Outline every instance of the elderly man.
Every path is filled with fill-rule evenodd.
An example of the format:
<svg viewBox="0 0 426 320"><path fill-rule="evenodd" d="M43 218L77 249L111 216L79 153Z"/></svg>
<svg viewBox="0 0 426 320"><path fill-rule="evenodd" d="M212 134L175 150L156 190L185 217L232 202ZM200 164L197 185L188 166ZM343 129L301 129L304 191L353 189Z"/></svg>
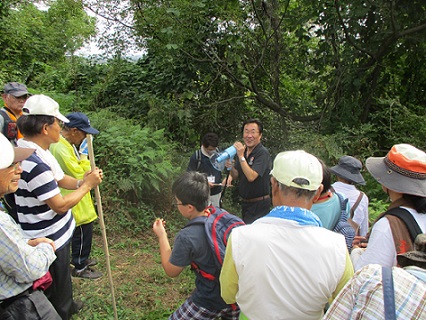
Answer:
<svg viewBox="0 0 426 320"><path fill-rule="evenodd" d="M17 127L16 123L17 119L21 116L23 106L26 101L30 95L26 86L23 84L15 82L10 82L5 85L3 90L2 97L4 103L4 107L0 111L0 128L3 135L16 145L16 141L22 137L22 136Z"/></svg>
<svg viewBox="0 0 426 320"><path fill-rule="evenodd" d="M70 243L75 227L75 222L72 215L71 210L90 190L102 182L102 171L98 169L86 173L82 181L65 174L57 161L49 150L51 144L59 141L63 122L70 121L60 113L58 103L46 95L33 95L28 99L23 108L23 114L18 120L17 124L25 138L18 140L18 146L36 149L35 153L22 162L23 172L19 181L19 187L15 194L15 198L18 220L27 236L31 238L47 236L55 242L57 258L50 268L53 279L53 284L45 293L63 319L68 319L82 307L82 302L77 303L72 300L72 286L70 272ZM61 195L59 187L75 191L66 195Z"/></svg>
<svg viewBox="0 0 426 320"><path fill-rule="evenodd" d="M51 320L60 320L59 316L40 288L33 285L34 281L46 275L50 266L55 259L55 248L52 240L47 238L25 239L22 230L8 214L1 210L0 212L0 319ZM0 196L17 191L19 178L22 171L20 162L32 154L35 149L13 148L11 143L0 133L0 146L2 153L0 160Z"/></svg>
<svg viewBox="0 0 426 320"><path fill-rule="evenodd" d="M86 134L97 134L100 132L92 127L87 116L80 112L72 112L65 117L70 121L64 124L60 141L50 146L50 151L54 156L66 174L77 179L83 179L85 174L91 167L89 159L76 150L86 138ZM76 228L73 235L71 248L72 252L71 264L75 267L72 272L72 276L90 279L96 279L102 276L101 272L93 270L92 266L97 264L97 260L89 258L92 246L93 226L93 221L97 220L97 215L90 193L87 193L77 205L72 208L72 213L76 222ZM72 192L72 190L61 189L61 194L66 195Z"/></svg>
<svg viewBox="0 0 426 320"><path fill-rule="evenodd" d="M323 176L321 164L316 157L301 150L279 153L275 159L271 179L273 208L268 215L257 220L252 224L234 229L229 239L220 279L222 297L226 303L238 303L241 310L240 319L260 320L287 319L320 319L328 301L333 299L353 274L353 269L343 236L321 227L321 223L317 216L310 211L312 204L319 196L323 188L321 183Z"/></svg>

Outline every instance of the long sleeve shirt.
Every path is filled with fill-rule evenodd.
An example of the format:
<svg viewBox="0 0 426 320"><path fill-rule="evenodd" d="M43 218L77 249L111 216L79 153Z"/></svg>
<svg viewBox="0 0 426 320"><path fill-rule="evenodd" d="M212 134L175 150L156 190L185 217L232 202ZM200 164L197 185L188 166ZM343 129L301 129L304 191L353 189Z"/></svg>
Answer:
<svg viewBox="0 0 426 320"><path fill-rule="evenodd" d="M21 229L6 212L0 211L0 301L9 298L21 293L32 286L33 282L46 274L51 264L56 258L56 256L51 245L47 243L41 243L34 247L27 244L27 242Z"/></svg>

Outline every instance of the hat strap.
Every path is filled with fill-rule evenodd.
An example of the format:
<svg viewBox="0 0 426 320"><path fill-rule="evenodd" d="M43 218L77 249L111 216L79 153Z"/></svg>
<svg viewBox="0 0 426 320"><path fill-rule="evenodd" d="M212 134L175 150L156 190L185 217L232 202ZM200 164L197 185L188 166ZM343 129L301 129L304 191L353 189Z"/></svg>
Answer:
<svg viewBox="0 0 426 320"><path fill-rule="evenodd" d="M388 168L406 177L421 180L426 180L426 173L424 173L414 172L403 168L390 161L387 154L384 159L384 162Z"/></svg>

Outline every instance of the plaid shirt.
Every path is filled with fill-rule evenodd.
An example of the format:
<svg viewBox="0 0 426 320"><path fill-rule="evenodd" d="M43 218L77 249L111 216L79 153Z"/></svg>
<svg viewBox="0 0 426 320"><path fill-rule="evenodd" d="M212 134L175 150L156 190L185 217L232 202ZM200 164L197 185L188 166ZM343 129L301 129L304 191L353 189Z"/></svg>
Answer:
<svg viewBox="0 0 426 320"><path fill-rule="evenodd" d="M359 270L341 291L333 302L325 316L324 319L384 319L384 303L382 283L382 268L380 265L370 264ZM394 284L396 319L426 319L426 282L424 281L426 274L426 270L414 267L410 267L408 270L414 270L423 276L423 281L404 269L395 266L392 271Z"/></svg>
<svg viewBox="0 0 426 320"><path fill-rule="evenodd" d="M7 213L0 211L0 301L17 295L32 286L33 282L44 275L48 270L50 265L56 258L54 251L50 244L45 243L41 243L35 247L29 246L20 228Z"/></svg>

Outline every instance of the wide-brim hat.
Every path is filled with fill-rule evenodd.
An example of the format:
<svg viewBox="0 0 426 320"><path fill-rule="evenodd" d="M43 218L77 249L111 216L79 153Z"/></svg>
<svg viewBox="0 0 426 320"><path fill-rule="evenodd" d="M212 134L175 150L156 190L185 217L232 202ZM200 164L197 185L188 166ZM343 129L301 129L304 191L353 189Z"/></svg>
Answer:
<svg viewBox="0 0 426 320"><path fill-rule="evenodd" d="M0 147L2 151L2 155L0 158L0 169L4 169L8 167L15 162L20 162L24 160L30 156L36 150L29 148L13 147L11 143L4 135L0 133Z"/></svg>
<svg viewBox="0 0 426 320"><path fill-rule="evenodd" d="M414 245L415 249L411 251L397 255L397 260L399 265L403 267L408 266L417 266L422 268L426 268L426 234L420 234L416 237Z"/></svg>
<svg viewBox="0 0 426 320"><path fill-rule="evenodd" d="M396 144L392 148L385 157L371 157L366 160L366 166L371 175L382 185L389 189L400 193L414 195L422 197L426 197L426 153L423 151L415 147L408 144Z"/></svg>
<svg viewBox="0 0 426 320"><path fill-rule="evenodd" d="M331 172L340 177L356 184L365 185L366 183L361 173L360 172L362 168L362 163L357 159L351 156L342 156L339 160L337 165L330 168Z"/></svg>
<svg viewBox="0 0 426 320"><path fill-rule="evenodd" d="M71 113L66 115L66 116L69 121L69 122L65 124L67 127L72 128L76 128L86 133L95 135L100 133L99 132L99 131L91 126L90 121L86 115L80 112L73 112Z"/></svg>

